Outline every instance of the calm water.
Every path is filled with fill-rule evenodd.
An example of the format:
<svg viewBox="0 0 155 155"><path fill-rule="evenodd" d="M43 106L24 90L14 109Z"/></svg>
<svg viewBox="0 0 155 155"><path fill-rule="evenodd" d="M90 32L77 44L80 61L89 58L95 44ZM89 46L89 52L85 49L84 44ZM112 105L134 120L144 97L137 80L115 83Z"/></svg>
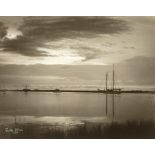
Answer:
<svg viewBox="0 0 155 155"><path fill-rule="evenodd" d="M23 123L27 121L36 122L40 121L43 122L66 122L74 121L82 119L86 119L90 121L103 121L114 120L118 121L135 120L153 120L155 117L155 95L151 94L124 94L116 95L108 94L106 97L106 94L84 93L69 93L35 92L31 92L27 93L21 92L8 92L5 94L0 92L0 123L14 121L14 117L16 116L17 120Z"/></svg>

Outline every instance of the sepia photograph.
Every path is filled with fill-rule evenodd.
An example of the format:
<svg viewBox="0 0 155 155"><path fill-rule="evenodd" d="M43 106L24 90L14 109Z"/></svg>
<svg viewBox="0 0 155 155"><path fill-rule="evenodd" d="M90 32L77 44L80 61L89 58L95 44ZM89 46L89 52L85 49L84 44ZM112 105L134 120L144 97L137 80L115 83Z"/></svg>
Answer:
<svg viewBox="0 0 155 155"><path fill-rule="evenodd" d="M0 16L0 139L155 139L155 42L155 16Z"/></svg>

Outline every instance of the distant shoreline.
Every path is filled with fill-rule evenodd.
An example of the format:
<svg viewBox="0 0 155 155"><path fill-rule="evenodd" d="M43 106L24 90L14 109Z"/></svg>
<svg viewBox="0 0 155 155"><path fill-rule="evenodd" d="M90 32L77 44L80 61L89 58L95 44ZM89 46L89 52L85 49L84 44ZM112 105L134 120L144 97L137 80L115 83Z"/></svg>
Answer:
<svg viewBox="0 0 155 155"><path fill-rule="evenodd" d="M1 89L0 92L6 92L10 91L19 92L51 92L55 93L68 92L74 92L89 93L99 93L110 94L114 94L129 93L142 93L155 94L155 91L147 90L122 90L118 92L117 91L113 91L99 90L66 90L54 89L50 90L36 89L13 89L15 90L11 89L13 90L9 89L11 90L7 89Z"/></svg>

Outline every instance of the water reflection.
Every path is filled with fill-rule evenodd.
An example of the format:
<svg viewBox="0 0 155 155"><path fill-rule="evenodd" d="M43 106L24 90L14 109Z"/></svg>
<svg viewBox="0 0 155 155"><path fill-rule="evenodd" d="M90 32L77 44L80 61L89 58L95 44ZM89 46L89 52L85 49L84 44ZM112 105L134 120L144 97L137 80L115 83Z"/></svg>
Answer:
<svg viewBox="0 0 155 155"><path fill-rule="evenodd" d="M116 120L135 120L154 119L155 113L155 94L119 94L121 95L115 94L103 94L81 93L53 93L45 92L47 93L37 92L38 93L32 92L28 93L14 92L7 92L6 94L0 93L0 115L3 116L47 116L70 117L89 117L91 118L96 117L100 118L101 117L107 117L107 119Z"/></svg>
<svg viewBox="0 0 155 155"><path fill-rule="evenodd" d="M103 138L114 136L118 137L124 133L123 137L136 137L139 132L141 137L147 133L151 137L155 137L154 128L154 121L150 122L147 120L154 120L155 112L155 94L110 94L74 93L45 93L39 92L35 93L8 92L6 94L0 93L0 133L2 133L2 129L6 129L9 138L10 131L13 135L19 132L21 137L25 136L31 138L37 136L44 138L52 138L56 135L62 137L62 133L66 139L66 137L79 136L85 136L90 138L92 136L100 138L105 137ZM133 122L126 125L114 124L117 122L125 123L129 121ZM139 126L139 121L145 121L146 119L148 123L141 122Z"/></svg>
<svg viewBox="0 0 155 155"><path fill-rule="evenodd" d="M105 109L106 113L105 111L107 117L113 118L111 119L114 120L115 116L115 94L109 94L109 97L113 98L112 99L112 109L109 109L110 110L112 111L112 116L108 116L108 105L109 103L110 105L110 101L108 104L108 94L107 92L105 95L105 105L106 105ZM111 113L110 112L110 114L111 114Z"/></svg>
<svg viewBox="0 0 155 155"><path fill-rule="evenodd" d="M108 116L108 94L106 92L106 109L105 107L106 111L106 116Z"/></svg>
<svg viewBox="0 0 155 155"><path fill-rule="evenodd" d="M112 94L112 115L113 113L112 117L114 120L115 110L115 106L114 101L115 97L114 99L115 95L114 97L115 94Z"/></svg>

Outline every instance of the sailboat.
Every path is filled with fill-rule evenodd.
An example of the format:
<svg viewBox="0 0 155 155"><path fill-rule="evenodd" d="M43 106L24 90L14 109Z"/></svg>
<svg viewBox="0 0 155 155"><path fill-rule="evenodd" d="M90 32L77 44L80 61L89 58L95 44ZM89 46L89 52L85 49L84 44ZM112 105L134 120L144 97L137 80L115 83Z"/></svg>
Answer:
<svg viewBox="0 0 155 155"><path fill-rule="evenodd" d="M112 79L112 87L110 90L108 87L108 73L106 73L106 85L105 92L108 93L114 93L118 94L121 93L121 89L120 88L116 88L115 85L115 75L114 66L113 64L113 68Z"/></svg>

